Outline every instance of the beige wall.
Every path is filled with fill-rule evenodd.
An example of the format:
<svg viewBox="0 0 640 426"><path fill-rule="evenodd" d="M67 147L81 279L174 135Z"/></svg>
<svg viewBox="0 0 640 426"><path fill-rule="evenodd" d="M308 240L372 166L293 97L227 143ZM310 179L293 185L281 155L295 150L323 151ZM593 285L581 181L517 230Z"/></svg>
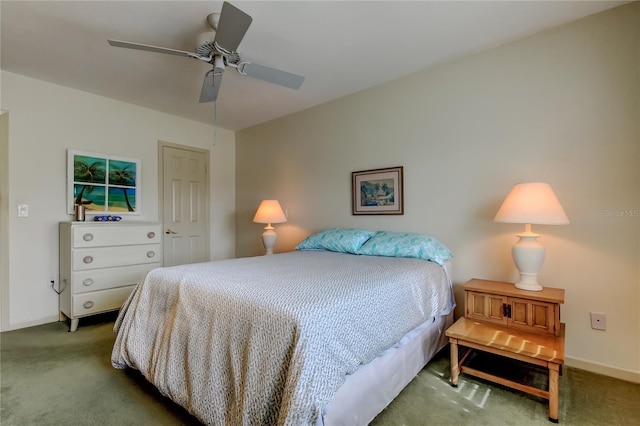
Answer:
<svg viewBox="0 0 640 426"><path fill-rule="evenodd" d="M283 118L236 133L237 256L261 255L261 225L250 222L260 199L276 197L289 212L289 222L276 226L279 237L275 252L289 251L309 233L331 226L413 231L430 234L445 243L455 254L454 279L459 297L459 285L473 276L511 281L518 277L509 250L523 226L495 223L491 220L513 183L544 180L553 186L572 223L566 226L533 226L548 254L539 278L543 285L567 289L561 318L567 323L566 353L569 364L640 382L639 218L635 214L640 207L639 74L640 6L637 2L462 59ZM351 171L404 165L405 214L401 216L351 216ZM607 332L591 330L588 315L593 311L607 314Z"/></svg>
<svg viewBox="0 0 640 426"><path fill-rule="evenodd" d="M211 258L216 259L233 257L235 249L234 215L235 209L235 134L218 128L215 147L213 139L214 128L210 126L6 72L2 72L1 108L9 111L8 156L8 203L2 203L2 216L9 222L8 253L1 253L4 260L11 256L8 282L1 283L8 296L9 313L3 310L2 330L55 321L58 317L58 297L48 285L50 278L58 275L58 222L72 220L66 212L66 149L73 149L140 159L142 172L142 215L124 219L156 221L158 217L158 140L209 149L211 162ZM17 204L29 204L29 218L17 218Z"/></svg>

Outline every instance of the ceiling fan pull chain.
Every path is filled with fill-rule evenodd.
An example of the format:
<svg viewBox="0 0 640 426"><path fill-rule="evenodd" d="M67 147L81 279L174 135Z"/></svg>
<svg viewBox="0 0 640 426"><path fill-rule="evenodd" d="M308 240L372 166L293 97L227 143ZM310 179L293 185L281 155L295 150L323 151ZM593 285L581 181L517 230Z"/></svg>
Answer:
<svg viewBox="0 0 640 426"><path fill-rule="evenodd" d="M215 101L213 102L214 106L214 130L213 145L214 149L216 147L217 139L217 101Z"/></svg>

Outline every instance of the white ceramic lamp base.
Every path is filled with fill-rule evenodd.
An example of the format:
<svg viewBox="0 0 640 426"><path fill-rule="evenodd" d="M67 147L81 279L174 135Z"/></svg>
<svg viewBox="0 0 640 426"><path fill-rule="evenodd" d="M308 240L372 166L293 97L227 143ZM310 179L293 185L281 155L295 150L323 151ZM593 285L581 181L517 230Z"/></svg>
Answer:
<svg viewBox="0 0 640 426"><path fill-rule="evenodd" d="M512 248L512 255L515 263L520 273L520 281L515 284L516 288L529 291L540 291L544 288L538 283L537 278L538 273L543 263L545 255L545 249L536 239L540 236L532 232L526 232L518 234L519 240Z"/></svg>
<svg viewBox="0 0 640 426"><path fill-rule="evenodd" d="M269 224L268 226L264 228L265 230L262 235L263 243L265 247L266 251L265 255L273 255L273 249L275 245L277 239L277 235L273 227Z"/></svg>

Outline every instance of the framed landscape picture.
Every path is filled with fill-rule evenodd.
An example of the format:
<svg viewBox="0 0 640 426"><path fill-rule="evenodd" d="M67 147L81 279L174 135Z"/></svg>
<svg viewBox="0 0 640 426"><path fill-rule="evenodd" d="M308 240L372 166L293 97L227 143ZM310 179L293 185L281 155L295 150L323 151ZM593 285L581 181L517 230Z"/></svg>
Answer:
<svg viewBox="0 0 640 426"><path fill-rule="evenodd" d="M352 215L401 215L404 213L403 192L403 166L398 167L352 172Z"/></svg>
<svg viewBox="0 0 640 426"><path fill-rule="evenodd" d="M94 153L72 150L68 150L67 169L68 214L74 214L74 205L84 205L87 214L96 214L115 213L119 215L135 215L140 214L140 161L132 158L109 156Z"/></svg>

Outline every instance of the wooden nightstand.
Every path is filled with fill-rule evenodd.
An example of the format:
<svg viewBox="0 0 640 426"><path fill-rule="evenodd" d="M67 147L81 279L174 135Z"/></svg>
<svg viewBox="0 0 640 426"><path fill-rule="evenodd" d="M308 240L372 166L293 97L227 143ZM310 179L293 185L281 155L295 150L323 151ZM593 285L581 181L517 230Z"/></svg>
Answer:
<svg viewBox="0 0 640 426"><path fill-rule="evenodd" d="M473 279L462 286L465 291L465 317L461 318L446 331L451 343L451 385L457 386L459 373L468 374L544 398L549 400L549 420L558 423L558 404L559 394L558 381L560 369L564 362L564 324L560 322L560 304L564 303L564 289L546 288L539 292L519 290L511 283ZM541 366L549 370L549 390L536 388L463 365L473 350L482 351ZM458 355L458 346L469 348L460 361Z"/></svg>

